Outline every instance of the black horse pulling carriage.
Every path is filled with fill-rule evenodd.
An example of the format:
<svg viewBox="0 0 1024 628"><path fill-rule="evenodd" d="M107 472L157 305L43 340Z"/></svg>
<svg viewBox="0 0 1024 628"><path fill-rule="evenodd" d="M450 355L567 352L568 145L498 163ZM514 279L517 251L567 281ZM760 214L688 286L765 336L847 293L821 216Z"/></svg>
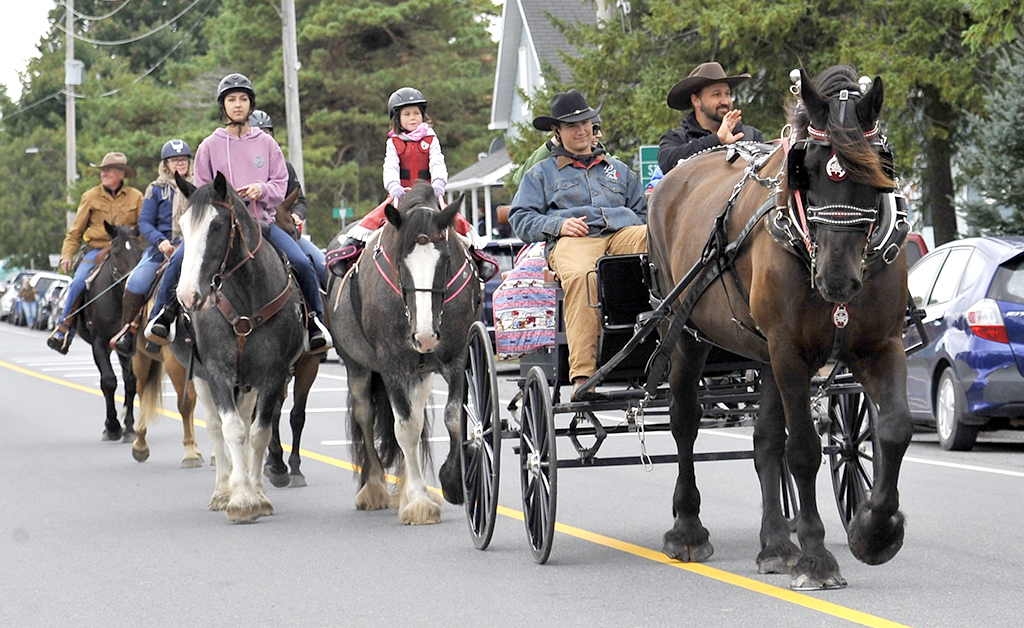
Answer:
<svg viewBox="0 0 1024 628"><path fill-rule="evenodd" d="M904 518L898 509L896 478L912 432L905 394L906 366L900 335L907 322L906 262L901 247L907 231L905 210L894 193L890 154L876 126L883 98L880 78L862 94L852 68L836 67L810 81L801 74L802 93L790 116L793 134L780 144L747 151L731 148L698 154L669 173L656 190L649 209L650 256L610 256L598 261L596 298L602 320L598 371L581 389L589 401L565 402L567 346L560 331L558 346L529 355L521 361L519 392L502 418L490 338L479 323L470 331L466 402L462 428L462 466L468 523L475 546L486 549L495 525L502 439L516 439L526 527L534 560L546 562L553 542L558 468L675 462L680 469L673 504L675 523L665 535L664 553L684 561L706 561L714 552L701 521L692 463L702 460L754 458L763 498L760 573L790 573L795 590L845 587L836 559L824 546L824 528L813 499L814 479L823 453L828 457L836 501L855 557L871 565L890 560L902 546ZM600 457L601 444L612 434L672 431L679 455L622 457ZM698 427L754 424L754 451L702 454L692 452ZM577 455L563 460L556 456L555 437L569 437ZM623 411L626 421L601 422L599 412ZM792 528L798 530L799 548L789 540Z"/></svg>

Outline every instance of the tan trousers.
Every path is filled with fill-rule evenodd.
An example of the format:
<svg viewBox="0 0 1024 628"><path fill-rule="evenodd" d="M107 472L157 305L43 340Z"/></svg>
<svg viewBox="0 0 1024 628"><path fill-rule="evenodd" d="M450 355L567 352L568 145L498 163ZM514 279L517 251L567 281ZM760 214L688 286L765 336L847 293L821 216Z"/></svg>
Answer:
<svg viewBox="0 0 1024 628"><path fill-rule="evenodd" d="M647 226L630 226L605 237L561 237L549 256L549 265L558 275L564 294L563 310L569 350L570 379L578 377L588 377L597 371L597 354L600 323L598 309L589 306L587 289L588 273L596 267L596 261L605 254L620 254L641 253L647 251ZM592 275L589 281L591 298L596 303L596 281Z"/></svg>

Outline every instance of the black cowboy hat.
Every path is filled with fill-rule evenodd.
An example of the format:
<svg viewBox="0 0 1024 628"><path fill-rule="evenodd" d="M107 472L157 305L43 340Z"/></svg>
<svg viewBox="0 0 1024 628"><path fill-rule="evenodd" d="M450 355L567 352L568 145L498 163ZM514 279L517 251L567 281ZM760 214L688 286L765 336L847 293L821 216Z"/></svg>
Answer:
<svg viewBox="0 0 1024 628"><path fill-rule="evenodd" d="M551 116L540 115L532 121L535 128L542 131L549 131L555 126L561 123L572 123L592 119L598 116L603 106L603 102L595 109L589 107L583 95L575 89L570 89L566 92L561 92L554 95L551 100Z"/></svg>
<svg viewBox="0 0 1024 628"><path fill-rule="evenodd" d="M668 106L674 109L684 111L691 108L690 95L709 85L716 83L726 83L731 88L752 77L748 72L734 76L727 76L719 62L707 62L698 66L685 78L676 83L669 92L667 99Z"/></svg>

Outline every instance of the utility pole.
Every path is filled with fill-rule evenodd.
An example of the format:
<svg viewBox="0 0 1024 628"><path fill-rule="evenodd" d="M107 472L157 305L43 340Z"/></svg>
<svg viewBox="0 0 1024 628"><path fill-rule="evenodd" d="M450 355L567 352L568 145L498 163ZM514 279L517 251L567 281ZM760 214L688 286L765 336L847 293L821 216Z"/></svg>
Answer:
<svg viewBox="0 0 1024 628"><path fill-rule="evenodd" d="M75 85L80 83L82 79L73 76L78 69L74 55L74 0L65 0L66 12L65 28L66 32L65 89L66 113L66 200L69 205L73 205L72 192L77 176L76 121Z"/></svg>
<svg viewBox="0 0 1024 628"><path fill-rule="evenodd" d="M282 43L285 90L286 119L288 140L289 160L294 168L300 185L305 189L298 81L297 73L300 66L297 55L296 18L294 0L282 0L282 23L283 39Z"/></svg>

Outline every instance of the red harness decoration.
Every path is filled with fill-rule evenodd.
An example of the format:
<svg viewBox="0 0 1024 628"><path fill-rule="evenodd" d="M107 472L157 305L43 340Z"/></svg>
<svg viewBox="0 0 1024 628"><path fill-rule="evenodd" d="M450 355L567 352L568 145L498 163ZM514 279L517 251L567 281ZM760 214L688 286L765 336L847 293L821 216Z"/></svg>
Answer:
<svg viewBox="0 0 1024 628"><path fill-rule="evenodd" d="M404 140L396 136L391 138L399 158L399 166L400 180L403 187L411 188L417 179L431 180L429 165L429 153L434 136L430 135L417 141L409 140Z"/></svg>

